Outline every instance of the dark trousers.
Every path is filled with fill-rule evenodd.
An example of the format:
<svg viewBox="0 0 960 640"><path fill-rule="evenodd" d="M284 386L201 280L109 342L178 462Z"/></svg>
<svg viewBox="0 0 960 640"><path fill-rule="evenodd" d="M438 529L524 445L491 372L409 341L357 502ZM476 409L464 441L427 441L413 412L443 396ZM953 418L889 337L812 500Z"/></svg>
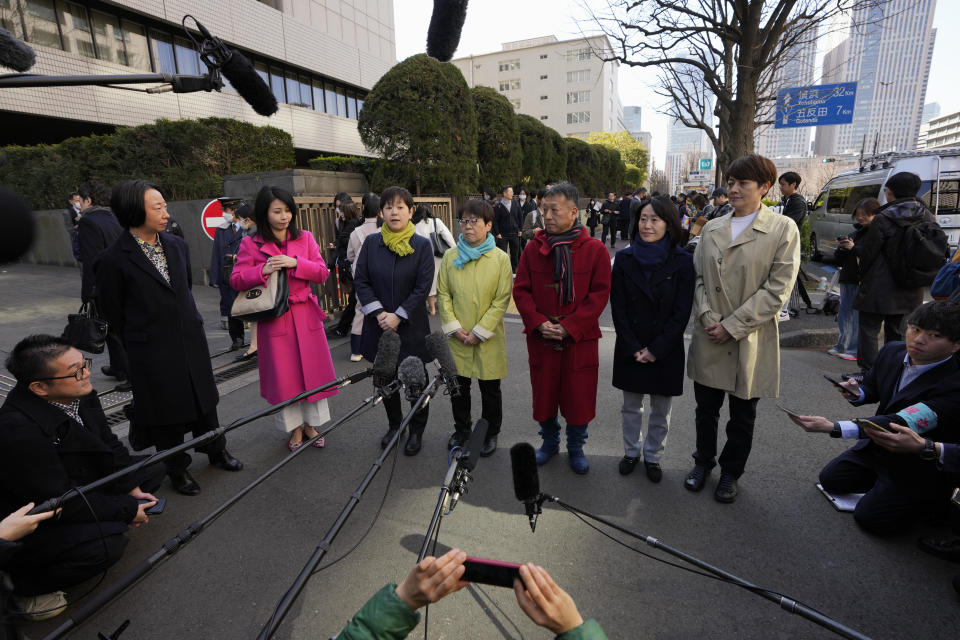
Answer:
<svg viewBox="0 0 960 640"><path fill-rule="evenodd" d="M244 339L244 331L243 322L233 318L230 314L233 303L238 293L227 284L219 284L220 298L220 307L221 315L227 317L228 331L232 340L240 339Z"/></svg>
<svg viewBox="0 0 960 640"><path fill-rule="evenodd" d="M510 236L505 236L495 241L498 248L499 248L505 252L510 256L512 270L515 274L518 265L520 250L520 237L513 231Z"/></svg>
<svg viewBox="0 0 960 640"><path fill-rule="evenodd" d="M346 336L350 334L355 316L356 312L356 304L357 300L355 292L352 287L350 291L346 308L342 312L337 325L337 329L342 336Z"/></svg>
<svg viewBox="0 0 960 640"><path fill-rule="evenodd" d="M121 340L118 335L108 330L106 338L106 346L108 351L110 366L111 369L127 374L129 370L126 352Z"/></svg>
<svg viewBox="0 0 960 640"><path fill-rule="evenodd" d="M228 321L228 333L232 340L243 340L245 334L243 321L229 316Z"/></svg>
<svg viewBox="0 0 960 640"><path fill-rule="evenodd" d="M28 544L14 557L10 572L16 596L34 596L68 588L97 576L119 560L127 543L127 537L118 531L125 529L124 523L105 522L100 525L105 531L105 536L89 539L90 523L56 525L50 529L48 535L70 539L77 535L81 536L82 541L75 545L62 545L55 542L32 550ZM152 493L160 486L165 474L164 466L159 464L146 467L136 472L136 486L148 493ZM133 456L134 461L142 460L148 456ZM50 547L54 547L59 550L50 554Z"/></svg>
<svg viewBox="0 0 960 640"><path fill-rule="evenodd" d="M399 391L383 399L383 404L387 414L390 429L398 428L402 422L405 415L402 409L400 393ZM409 433L422 435L425 429L429 415L429 404L414 414L409 424ZM413 405L415 401L409 403Z"/></svg>
<svg viewBox="0 0 960 640"><path fill-rule="evenodd" d="M903 340L902 326L904 315L900 314L891 315L870 313L859 311L859 328L857 352L857 364L863 372L872 368L878 353L878 341L881 325L883 325L884 333L884 343Z"/></svg>
<svg viewBox="0 0 960 640"><path fill-rule="evenodd" d="M187 424L156 426L150 428L152 441L158 451L166 450L182 444L184 440L184 433L190 432L193 438L198 437L217 427L219 423L215 408L211 413L199 415L197 419ZM165 461L167 472L172 475L181 474L186 471L192 460L191 456L184 450L169 457ZM195 452L207 454L209 458L215 459L224 451L226 440L223 434L204 445L195 448Z"/></svg>
<svg viewBox="0 0 960 640"><path fill-rule="evenodd" d="M710 470L716 465L716 458L719 415L725 396L729 398L729 408L730 418L726 425L727 440L719 457L719 463L722 471L738 478L743 474L751 449L758 398L743 400L722 390L695 383L694 387L696 404L695 416L696 428L696 451L693 456L696 462Z"/></svg>
<svg viewBox="0 0 960 640"><path fill-rule="evenodd" d="M492 380L478 380L481 397L481 417L488 422L487 438L498 435L502 425L502 397L499 378ZM456 431L462 434L470 434L473 425L471 411L471 379L457 375L461 395L451 398L451 402Z"/></svg>
<svg viewBox="0 0 960 640"><path fill-rule="evenodd" d="M601 242L605 244L609 232L610 238L610 246L615 248L615 244L617 232L617 228L616 223L611 222L613 223L602 225Z"/></svg>
<svg viewBox="0 0 960 640"><path fill-rule="evenodd" d="M591 237L595 237L595 233L596 225L588 225L588 227L590 231L590 235Z"/></svg>
<svg viewBox="0 0 960 640"><path fill-rule="evenodd" d="M946 507L951 485L956 483L956 475L938 473L933 462L911 466L909 471L896 468L889 463L890 454L871 444L859 450L850 449L835 458L823 468L819 476L820 484L828 491L834 493L865 493L854 510L854 519L864 529L878 535L898 533L906 529L920 517L931 514Z"/></svg>

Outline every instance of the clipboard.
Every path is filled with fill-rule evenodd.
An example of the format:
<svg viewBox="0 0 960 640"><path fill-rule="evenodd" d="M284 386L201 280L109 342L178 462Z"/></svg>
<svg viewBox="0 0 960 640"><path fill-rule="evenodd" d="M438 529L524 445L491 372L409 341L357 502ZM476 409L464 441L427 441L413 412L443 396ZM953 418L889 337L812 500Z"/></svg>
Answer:
<svg viewBox="0 0 960 640"><path fill-rule="evenodd" d="M866 494L862 493L842 494L833 494L825 490L821 484L817 482L816 486L819 490L835 509L842 512L853 512L860 499Z"/></svg>

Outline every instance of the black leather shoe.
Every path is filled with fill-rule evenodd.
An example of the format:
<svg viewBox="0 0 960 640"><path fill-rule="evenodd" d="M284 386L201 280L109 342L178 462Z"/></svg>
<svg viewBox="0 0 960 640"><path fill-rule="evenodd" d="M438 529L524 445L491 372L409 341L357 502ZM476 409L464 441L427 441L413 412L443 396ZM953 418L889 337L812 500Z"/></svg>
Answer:
<svg viewBox="0 0 960 640"><path fill-rule="evenodd" d="M188 471L183 471L182 473L170 474L170 478L172 486L178 493L189 496L193 496L198 495L201 491L200 487Z"/></svg>
<svg viewBox="0 0 960 640"><path fill-rule="evenodd" d="M209 456L210 463L227 471L238 471L242 469L243 465L240 461L230 454L228 450L224 449L218 454Z"/></svg>
<svg viewBox="0 0 960 640"><path fill-rule="evenodd" d="M639 461L639 457L624 456L619 463L619 473L622 475L628 475L632 473L636 467Z"/></svg>
<svg viewBox="0 0 960 640"><path fill-rule="evenodd" d="M456 447L460 447L462 448L469 438L469 433L459 432L461 431L455 431L450 437L447 444L448 446L448 450Z"/></svg>
<svg viewBox="0 0 960 640"><path fill-rule="evenodd" d="M420 434L415 433L411 433L408 437L404 450L404 454L408 456L413 456L418 454L421 449L422 443L422 438Z"/></svg>
<svg viewBox="0 0 960 640"><path fill-rule="evenodd" d="M926 552L953 562L960 562L960 536L953 535L951 536L922 538L918 540L918 547L922 550Z"/></svg>
<svg viewBox="0 0 960 640"><path fill-rule="evenodd" d="M684 485L688 490L696 492L702 490L709 472L704 466L697 464L687 475L684 481Z"/></svg>
<svg viewBox="0 0 960 640"><path fill-rule="evenodd" d="M243 338L235 338L232 342L230 350L233 351L243 348L244 344Z"/></svg>
<svg viewBox="0 0 960 640"><path fill-rule="evenodd" d="M101 369L102 373L107 376L112 377L121 382L127 380L127 376L125 372L115 369L109 366L102 366Z"/></svg>
<svg viewBox="0 0 960 640"><path fill-rule="evenodd" d="M658 483L662 480L663 473L661 467L658 463L645 461L644 464L647 477L651 482Z"/></svg>
<svg viewBox="0 0 960 640"><path fill-rule="evenodd" d="M497 436L495 435L486 439L481 449L480 454L481 457L488 457L492 455L496 451L497 447Z"/></svg>
<svg viewBox="0 0 960 640"><path fill-rule="evenodd" d="M245 352L238 355L234 358L234 362L242 362L253 359L257 357L257 352L255 351L253 352Z"/></svg>
<svg viewBox="0 0 960 640"><path fill-rule="evenodd" d="M721 471L721 474L714 496L717 501L723 503L732 503L736 500L738 493L737 479L730 474Z"/></svg>
<svg viewBox="0 0 960 640"><path fill-rule="evenodd" d="M129 380L125 380L114 386L114 390L118 392L126 392L132 390L132 385Z"/></svg>
<svg viewBox="0 0 960 640"><path fill-rule="evenodd" d="M390 442L392 440L398 429L393 427L390 427L387 432L382 438L380 444L381 449L385 449Z"/></svg>

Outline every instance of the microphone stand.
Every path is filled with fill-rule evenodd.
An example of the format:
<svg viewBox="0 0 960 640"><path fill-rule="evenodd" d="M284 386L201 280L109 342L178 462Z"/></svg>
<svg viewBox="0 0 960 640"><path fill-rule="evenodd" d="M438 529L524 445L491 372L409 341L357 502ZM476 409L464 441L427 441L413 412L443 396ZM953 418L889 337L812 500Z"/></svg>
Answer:
<svg viewBox="0 0 960 640"><path fill-rule="evenodd" d="M147 89L147 93L158 93L168 91L179 93L220 90L224 86L219 71L212 67L206 76L158 73L152 74L50 76L30 74L12 74L0 76L0 88L62 87L71 86L102 86L118 88L114 85L162 83L162 87Z"/></svg>
<svg viewBox="0 0 960 640"><path fill-rule="evenodd" d="M459 457L452 461L448 468L445 478L441 487L437 502L426 534L418 555L418 564L427 555L429 544L435 532L438 528L441 517L451 514L455 504L451 505L445 513L440 514L445 509L451 489L462 494L467 493L466 485L472 478Z"/></svg>
<svg viewBox="0 0 960 640"><path fill-rule="evenodd" d="M341 512L291 586L278 603L274 612L258 636L258 640L268 640L275 633L292 605L304 588L339 532L344 525L366 490L379 471L386 459L398 444L401 437L415 414L428 404L439 388L442 381L437 375L425 388L402 421L393 437L375 461Z"/></svg>
<svg viewBox="0 0 960 640"><path fill-rule="evenodd" d="M281 403L271 406L226 425L214 429L174 447L156 453L140 461L81 487L71 489L65 495L47 500L31 509L27 515L33 515L59 508L64 502L77 496L81 493L87 493L145 467L159 462L175 454L216 439L227 432L266 416L276 413L286 407L318 393L326 391L336 387L341 388L370 376L373 374L373 369L369 368L362 371L336 379L317 388L305 391Z"/></svg>
<svg viewBox="0 0 960 640"><path fill-rule="evenodd" d="M573 506L552 495L541 493L536 501L538 509L545 502L552 502L571 512L594 520L636 539L642 540L649 545L684 561L780 605L785 611L798 615L845 638L853 640L870 640L870 638L784 595L773 594L756 585L661 542L656 538L629 530L611 521Z"/></svg>
<svg viewBox="0 0 960 640"><path fill-rule="evenodd" d="M385 397L399 388L399 382L395 381L363 400L346 414L312 438L304 441L304 445L292 452L206 516L188 526L182 531L162 545L162 547L96 596L43 640L56 640L80 624L155 568L162 560L175 553L192 540L210 524L226 512L242 498L305 450L313 443L331 432L368 407L379 403ZM309 396L316 392L304 392Z"/></svg>

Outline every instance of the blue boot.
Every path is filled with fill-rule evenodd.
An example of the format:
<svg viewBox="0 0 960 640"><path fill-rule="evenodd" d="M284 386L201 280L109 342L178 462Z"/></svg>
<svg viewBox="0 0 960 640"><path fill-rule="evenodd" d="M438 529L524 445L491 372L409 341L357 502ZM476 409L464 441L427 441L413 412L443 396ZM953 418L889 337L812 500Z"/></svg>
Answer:
<svg viewBox="0 0 960 640"><path fill-rule="evenodd" d="M539 433L543 439L543 443L540 448L536 451L536 464L539 466L543 465L551 458L558 453L560 440L560 426L555 417L553 419L546 421L540 423L541 427Z"/></svg>
<svg viewBox="0 0 960 640"><path fill-rule="evenodd" d="M570 467L577 474L586 474L589 470L589 463L583 451L583 445L587 438L587 426L577 426L567 425L566 429L567 441L567 447Z"/></svg>

